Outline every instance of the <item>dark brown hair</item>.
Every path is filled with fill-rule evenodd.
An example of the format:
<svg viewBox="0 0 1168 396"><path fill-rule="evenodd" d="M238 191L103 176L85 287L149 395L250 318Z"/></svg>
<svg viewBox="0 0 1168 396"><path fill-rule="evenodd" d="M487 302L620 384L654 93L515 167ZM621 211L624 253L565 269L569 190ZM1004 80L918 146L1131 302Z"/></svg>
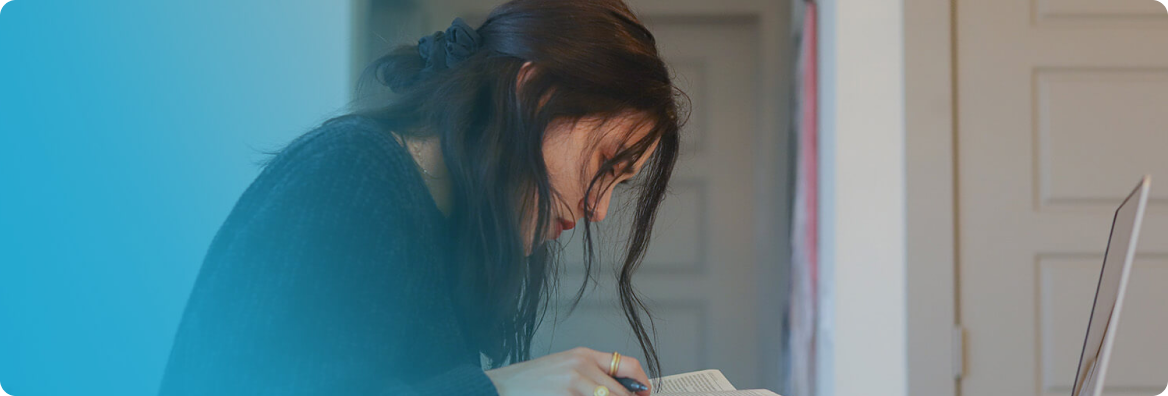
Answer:
<svg viewBox="0 0 1168 396"><path fill-rule="evenodd" d="M370 64L361 77L361 87L375 82L392 88L396 94L357 113L377 120L393 131L409 134L438 134L453 186L453 225L459 313L477 330L470 336L494 367L530 359L532 338L543 318L551 292L557 285L557 250L539 241L551 212L550 200L538 199L536 228L530 256L526 256L521 231L527 196L560 197L551 187L542 149L546 128L554 121L577 121L587 116L607 119L632 112L652 128L644 138L624 144L615 156L606 160L588 185L588 190L613 188L598 182L617 165L631 164L647 152L654 141L660 142L635 183L636 207L618 280L621 306L645 354L646 370L653 376L661 375L651 315L632 287L631 277L644 258L658 207L662 201L679 151L679 131L684 119L683 94L673 85L671 74L657 51L655 39L622 0L514 0L495 8L477 31L482 47L451 68L431 71L415 45L401 46ZM584 221L585 269L590 275L595 258L590 219L597 203L584 201L589 212ZM534 67L521 86L516 86L522 65L529 60ZM586 276L571 307L580 301L589 280Z"/></svg>

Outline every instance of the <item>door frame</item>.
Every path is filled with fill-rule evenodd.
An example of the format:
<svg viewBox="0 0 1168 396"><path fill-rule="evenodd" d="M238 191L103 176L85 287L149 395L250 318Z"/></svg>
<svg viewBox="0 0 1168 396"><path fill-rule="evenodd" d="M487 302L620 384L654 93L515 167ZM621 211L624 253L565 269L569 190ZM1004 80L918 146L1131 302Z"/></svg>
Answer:
<svg viewBox="0 0 1168 396"><path fill-rule="evenodd" d="M954 348L958 301L956 153L954 1L904 0L855 1L817 0L820 7L820 209L820 313L817 372L818 396L873 392L917 396L956 396L959 392L957 373L961 368L963 347ZM882 321L869 329L866 324Z"/></svg>
<svg viewBox="0 0 1168 396"><path fill-rule="evenodd" d="M904 0L906 171L906 252L907 316L908 396L956 396L959 392L959 376L965 362L955 361L963 356L964 345L957 344L955 332L959 332L957 249L958 210L956 175L956 61L954 29L955 1Z"/></svg>

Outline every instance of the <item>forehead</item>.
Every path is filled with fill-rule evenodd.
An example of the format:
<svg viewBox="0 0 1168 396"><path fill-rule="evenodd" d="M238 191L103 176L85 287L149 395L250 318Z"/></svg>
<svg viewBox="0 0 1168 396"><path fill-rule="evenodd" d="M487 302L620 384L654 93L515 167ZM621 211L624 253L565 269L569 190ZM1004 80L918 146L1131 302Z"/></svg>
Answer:
<svg viewBox="0 0 1168 396"><path fill-rule="evenodd" d="M603 120L600 126L603 132L601 138L601 146L611 149L617 149L634 143L644 138L654 127L653 123L642 116L634 114L625 114Z"/></svg>
<svg viewBox="0 0 1168 396"><path fill-rule="evenodd" d="M604 125L605 130L600 145L604 149L613 153L634 144L643 139L652 131L654 124L643 117L632 115L625 115L618 117L614 117L606 121ZM653 154L660 140L650 142L646 150L635 162L629 171L636 174Z"/></svg>

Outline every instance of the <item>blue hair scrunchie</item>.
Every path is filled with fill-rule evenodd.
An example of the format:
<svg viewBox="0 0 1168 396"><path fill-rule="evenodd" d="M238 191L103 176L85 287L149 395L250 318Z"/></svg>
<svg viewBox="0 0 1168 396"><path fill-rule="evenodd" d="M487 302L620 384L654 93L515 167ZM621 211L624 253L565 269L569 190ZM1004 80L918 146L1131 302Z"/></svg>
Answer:
<svg viewBox="0 0 1168 396"><path fill-rule="evenodd" d="M418 43L418 52L426 63L425 70L438 70L451 68L469 57L481 48L482 43L481 36L461 18L455 18L451 25L445 32L437 31L432 35L421 38Z"/></svg>

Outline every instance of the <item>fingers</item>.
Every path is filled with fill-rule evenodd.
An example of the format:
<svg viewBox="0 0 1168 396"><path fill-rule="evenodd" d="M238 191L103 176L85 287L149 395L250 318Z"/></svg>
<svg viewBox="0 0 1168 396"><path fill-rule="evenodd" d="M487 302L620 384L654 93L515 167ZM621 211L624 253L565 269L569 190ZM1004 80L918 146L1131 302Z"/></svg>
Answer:
<svg viewBox="0 0 1168 396"><path fill-rule="evenodd" d="M608 378L621 377L631 378L650 388L650 391L639 392L642 394L648 394L651 390L651 384L638 359L628 356L622 355L615 375ZM578 348L580 353L584 354L590 359L595 361L597 366L607 378L611 364L613 354L609 352L602 352L584 348ZM617 382L618 386L622 389L626 389Z"/></svg>
<svg viewBox="0 0 1168 396"><path fill-rule="evenodd" d="M578 391L581 395L588 396L634 396L634 394L605 372L594 366L589 365L581 368L579 373L584 376L578 383L582 385ZM597 395L596 391L599 386L603 386L607 388L607 395Z"/></svg>

